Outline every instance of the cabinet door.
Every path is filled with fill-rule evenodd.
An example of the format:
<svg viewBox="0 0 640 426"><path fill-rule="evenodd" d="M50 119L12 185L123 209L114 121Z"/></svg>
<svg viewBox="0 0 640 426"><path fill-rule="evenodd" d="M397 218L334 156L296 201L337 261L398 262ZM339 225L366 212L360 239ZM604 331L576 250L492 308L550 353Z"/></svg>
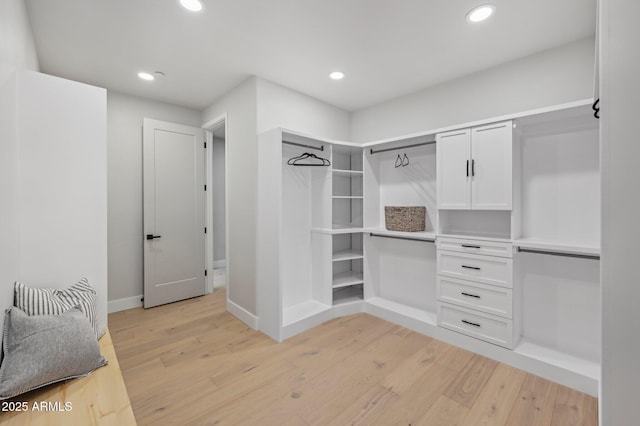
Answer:
<svg viewBox="0 0 640 426"><path fill-rule="evenodd" d="M471 204L473 209L498 210L510 210L512 206L512 125L510 121L473 128L471 132L471 157L472 161L471 194Z"/></svg>
<svg viewBox="0 0 640 426"><path fill-rule="evenodd" d="M438 134L436 138L437 144L437 204L439 209L468 209L471 207L470 164L470 129L461 130Z"/></svg>

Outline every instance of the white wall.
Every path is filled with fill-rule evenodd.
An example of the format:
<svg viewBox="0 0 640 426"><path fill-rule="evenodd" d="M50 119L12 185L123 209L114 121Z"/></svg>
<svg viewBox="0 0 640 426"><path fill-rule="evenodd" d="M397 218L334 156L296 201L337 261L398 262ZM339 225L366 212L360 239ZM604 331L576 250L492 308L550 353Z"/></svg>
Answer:
<svg viewBox="0 0 640 426"><path fill-rule="evenodd" d="M256 235L256 203L257 157L256 78L249 78L208 108L203 113L203 125L227 113L226 132L227 177L228 229L227 251L229 255L227 262L227 297L231 305L230 309L237 307L244 311L249 318L243 317L244 322L251 322L255 320L256 306ZM239 315L235 309L234 314Z"/></svg>
<svg viewBox="0 0 640 426"><path fill-rule="evenodd" d="M19 278L19 212L17 208L18 200L18 185L17 181L18 171L18 144L16 128L17 118L17 79L15 68L0 64L0 309L11 306L13 302L13 283ZM3 313L0 319L0 326L4 321Z"/></svg>
<svg viewBox="0 0 640 426"><path fill-rule="evenodd" d="M99 325L107 326L107 265L106 174L106 90L26 70L20 70L0 64L0 290L0 308L13 305L13 284L17 279L34 286L66 287L86 276L98 292L97 309Z"/></svg>
<svg viewBox="0 0 640 426"><path fill-rule="evenodd" d="M33 36L28 18L24 0L2 0L0 3L0 63L10 64L17 68L23 68L33 70L39 70L37 54Z"/></svg>
<svg viewBox="0 0 640 426"><path fill-rule="evenodd" d="M350 135L350 116L348 112L322 102L316 99L258 77L257 81L258 101L258 134L276 127L284 128L323 137L340 140L348 140Z"/></svg>
<svg viewBox="0 0 640 426"><path fill-rule="evenodd" d="M21 69L39 70L38 61L32 33L27 17L24 0L11 0L9 1L0 1L0 308L11 306L13 302L13 284L19 277L19 252L20 248L19 233L18 184L17 95L17 71ZM0 316L0 327L4 322L4 315Z"/></svg>
<svg viewBox="0 0 640 426"><path fill-rule="evenodd" d="M640 224L638 220L640 209L640 193L638 189L638 160L640 156L640 145L638 135L638 100L640 96L640 58L637 54L640 31L636 18L640 13L640 3L626 0L600 0L600 60L601 135L602 153L601 157L602 185L602 248L601 267L603 334L602 373L600 407L601 425L610 426L638 424L637 393L640 382L640 310L637 305L640 298L640 269L637 264L640 257Z"/></svg>
<svg viewBox="0 0 640 426"><path fill-rule="evenodd" d="M213 258L214 262L221 262L226 260L225 209L225 139L214 137L212 145L212 176L213 184L211 189L212 193L213 204L211 213L213 216L213 236L214 240L213 253Z"/></svg>
<svg viewBox="0 0 640 426"><path fill-rule="evenodd" d="M210 122L227 113L226 151L228 168L227 177L228 226L227 293L230 311L250 323L256 320L256 263L257 179L257 134L274 127L283 127L335 139L349 139L349 113L292 90L259 78L252 77L233 89L224 97L203 112L203 124Z"/></svg>
<svg viewBox="0 0 640 426"><path fill-rule="evenodd" d="M64 288L86 277L97 292L97 319L101 328L107 325L107 225L106 90L99 88L31 71L18 72L17 122L18 151L17 190L17 210L19 214L19 279L31 286Z"/></svg>
<svg viewBox="0 0 640 426"><path fill-rule="evenodd" d="M351 140L365 142L479 120L592 97L594 84L594 38L588 38L483 71L352 113L351 130Z"/></svg>
<svg viewBox="0 0 640 426"><path fill-rule="evenodd" d="M108 176L108 205L109 301L138 297L143 294L142 164L142 125L144 117L198 127L202 124L202 114L198 111L109 91L107 98L108 128L108 154L107 158Z"/></svg>

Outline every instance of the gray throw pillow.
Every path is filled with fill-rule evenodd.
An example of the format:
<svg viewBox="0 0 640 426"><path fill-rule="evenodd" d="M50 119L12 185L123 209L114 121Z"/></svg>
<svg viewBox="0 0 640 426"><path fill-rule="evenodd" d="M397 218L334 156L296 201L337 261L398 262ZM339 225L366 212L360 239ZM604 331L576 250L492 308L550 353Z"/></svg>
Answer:
<svg viewBox="0 0 640 426"><path fill-rule="evenodd" d="M105 333L98 328L96 316L96 292L89 284L87 279L84 278L77 283L63 290L50 288L36 288L30 287L20 282L15 282L14 293L14 305L25 312L28 315L58 315L67 311L76 306L82 311L90 322L98 339Z"/></svg>
<svg viewBox="0 0 640 426"><path fill-rule="evenodd" d="M86 375L107 363L100 352L100 348L92 328L82 312L75 307L61 315L47 315L29 316L19 309L14 307L6 310L5 317L3 341L3 361L0 367L0 400L11 398L49 384Z"/></svg>

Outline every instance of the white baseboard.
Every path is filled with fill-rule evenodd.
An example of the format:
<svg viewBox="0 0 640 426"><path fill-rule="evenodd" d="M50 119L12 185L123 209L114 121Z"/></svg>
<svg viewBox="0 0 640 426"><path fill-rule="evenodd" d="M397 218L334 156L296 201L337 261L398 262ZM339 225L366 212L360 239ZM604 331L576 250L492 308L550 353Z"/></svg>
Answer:
<svg viewBox="0 0 640 426"><path fill-rule="evenodd" d="M127 298L120 299L108 301L108 313L112 313L122 311L139 307L143 307L142 297L144 296L140 295L139 296L135 296Z"/></svg>
<svg viewBox="0 0 640 426"><path fill-rule="evenodd" d="M232 300L227 299L226 307L228 312L230 313L253 329L258 331L258 317L252 314L240 306L231 301Z"/></svg>
<svg viewBox="0 0 640 426"><path fill-rule="evenodd" d="M214 261L213 263L213 267L214 269L221 268L226 268L226 260L221 260L217 261Z"/></svg>

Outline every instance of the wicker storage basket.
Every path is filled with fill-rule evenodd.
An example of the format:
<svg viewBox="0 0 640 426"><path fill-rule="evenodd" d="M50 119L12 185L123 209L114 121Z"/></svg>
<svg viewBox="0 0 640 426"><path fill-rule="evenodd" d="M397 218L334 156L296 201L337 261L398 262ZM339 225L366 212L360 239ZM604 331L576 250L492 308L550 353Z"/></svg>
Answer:
<svg viewBox="0 0 640 426"><path fill-rule="evenodd" d="M425 230L425 223L426 207L422 206L409 206L405 207L393 206L385 206L385 225L387 230L393 231L416 232Z"/></svg>

